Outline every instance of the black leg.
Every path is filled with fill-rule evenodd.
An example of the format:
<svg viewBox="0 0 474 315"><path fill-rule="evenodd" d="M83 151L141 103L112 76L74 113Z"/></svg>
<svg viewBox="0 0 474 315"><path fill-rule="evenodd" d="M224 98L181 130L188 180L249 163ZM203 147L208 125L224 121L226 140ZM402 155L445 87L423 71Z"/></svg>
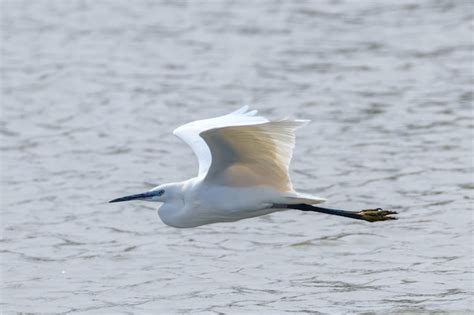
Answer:
<svg viewBox="0 0 474 315"><path fill-rule="evenodd" d="M293 209L304 211L318 212L328 214L346 217L354 219L363 220L370 222L384 221L389 220L395 220L398 219L389 215L396 214L398 212L392 211L384 210L380 208L374 209L366 209L359 211L348 211L344 210L323 208L310 205L306 204L289 204L285 205L275 205L274 207Z"/></svg>

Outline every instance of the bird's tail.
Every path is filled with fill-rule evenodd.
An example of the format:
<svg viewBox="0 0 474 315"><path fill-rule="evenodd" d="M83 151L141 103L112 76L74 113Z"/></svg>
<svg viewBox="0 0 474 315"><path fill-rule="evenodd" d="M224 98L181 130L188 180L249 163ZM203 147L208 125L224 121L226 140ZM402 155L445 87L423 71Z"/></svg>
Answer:
<svg viewBox="0 0 474 315"><path fill-rule="evenodd" d="M326 201L326 199L314 196L307 194L292 192L285 195L284 198L286 204L310 204L308 205L322 203Z"/></svg>

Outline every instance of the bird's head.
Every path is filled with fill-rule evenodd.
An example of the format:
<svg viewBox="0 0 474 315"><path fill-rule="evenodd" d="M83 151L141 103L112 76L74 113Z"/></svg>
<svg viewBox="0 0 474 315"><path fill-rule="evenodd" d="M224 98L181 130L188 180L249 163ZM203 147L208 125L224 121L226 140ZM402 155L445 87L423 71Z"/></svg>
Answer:
<svg viewBox="0 0 474 315"><path fill-rule="evenodd" d="M174 189L169 184L165 184L156 187L146 192L137 194L130 195L115 199L109 201L109 203L120 202L124 201L137 200L149 201L158 202L166 202L174 193Z"/></svg>

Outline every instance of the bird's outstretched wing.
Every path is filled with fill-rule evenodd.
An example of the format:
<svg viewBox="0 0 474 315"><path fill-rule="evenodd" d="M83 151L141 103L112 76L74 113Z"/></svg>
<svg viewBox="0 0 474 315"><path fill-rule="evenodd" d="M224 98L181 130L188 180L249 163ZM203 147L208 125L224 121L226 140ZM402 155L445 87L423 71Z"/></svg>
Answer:
<svg viewBox="0 0 474 315"><path fill-rule="evenodd" d="M288 170L293 151L295 140L295 129L308 121L301 120L291 120L269 121L263 117L255 116L255 111L247 112L249 108L245 107L228 115L211 119L194 122L178 128L174 133L179 136L192 147L199 160L199 174L204 175L206 181L229 186L244 186L263 185L272 187L282 192L293 191Z"/></svg>
<svg viewBox="0 0 474 315"><path fill-rule="evenodd" d="M229 186L244 186L263 185L272 187L283 192L293 190L289 176L289 166L295 142L295 137L294 133L296 128L306 123L306 121L290 120L281 120L252 125L232 126L212 129L202 132L201 136L209 146L212 157L212 162L207 174L206 180Z"/></svg>

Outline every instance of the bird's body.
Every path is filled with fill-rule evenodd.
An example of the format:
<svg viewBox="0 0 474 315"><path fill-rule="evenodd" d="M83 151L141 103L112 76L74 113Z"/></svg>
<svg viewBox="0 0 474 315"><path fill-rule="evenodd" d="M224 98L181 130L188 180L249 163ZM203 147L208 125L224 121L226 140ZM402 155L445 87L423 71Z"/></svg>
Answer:
<svg viewBox="0 0 474 315"><path fill-rule="evenodd" d="M289 167L295 143L295 130L308 122L303 120L285 120L270 121L261 116L257 116L255 111L249 111L246 106L236 111L219 117L191 122L176 129L174 133L192 148L199 161L199 171L196 177L183 182L160 185L145 193L123 197L110 201L115 202L137 199L164 202L159 211L160 219L167 225L180 228L189 228L219 222L230 222L263 215L292 208L307 211L316 211L334 214L367 220L359 215L348 211L326 209L314 207L309 210L308 206L326 201L322 198L296 192L293 188L289 174Z"/></svg>
<svg viewBox="0 0 474 315"><path fill-rule="evenodd" d="M272 212L277 209L271 209L270 195L278 196L273 191L267 188L260 187L244 188L246 187L235 188L209 184L198 177L182 183L175 184L177 188L181 190L182 200L177 200L165 203L159 210L159 216L165 224L175 227L184 228L194 227L207 224L221 222L229 222L265 214ZM266 198L262 196L267 196L267 202L265 202Z"/></svg>
<svg viewBox="0 0 474 315"><path fill-rule="evenodd" d="M220 185L206 182L203 178L197 177L184 182L172 184L168 186L167 191L176 191L175 195L180 197L166 202L159 210L159 216L165 224L175 227L185 228L194 227L211 223L226 222L230 222L263 215L278 211L285 210L274 206L279 204L298 203L302 203L296 196L296 194L278 192L270 187L262 186L236 187Z"/></svg>

